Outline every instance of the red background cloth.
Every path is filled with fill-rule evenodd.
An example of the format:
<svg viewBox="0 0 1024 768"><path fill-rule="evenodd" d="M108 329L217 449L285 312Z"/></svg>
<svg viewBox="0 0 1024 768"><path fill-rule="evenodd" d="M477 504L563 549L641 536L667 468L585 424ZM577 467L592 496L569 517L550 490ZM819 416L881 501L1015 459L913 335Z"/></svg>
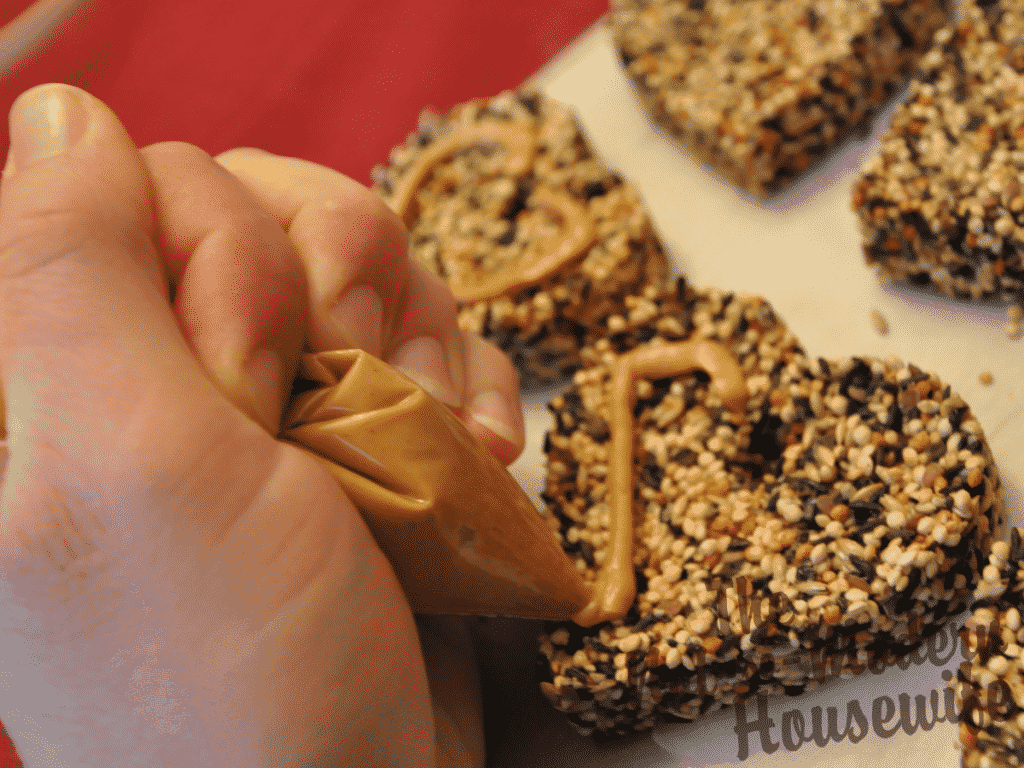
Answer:
<svg viewBox="0 0 1024 768"><path fill-rule="evenodd" d="M515 87L593 24L608 8L605 0L192 0L95 0L65 30L0 80L0 109L5 116L16 95L37 84L56 81L81 86L111 105L140 146L163 140L186 140L213 154L235 146L253 146L326 164L368 184L371 169L414 128L418 114L428 105L443 110L457 103ZM0 768L22 766L8 737L0 728ZM27 0L0 0L0 24L8 21L30 4ZM5 119L0 130L0 157L6 154L8 138Z"/></svg>
<svg viewBox="0 0 1024 768"><path fill-rule="evenodd" d="M458 102L515 87L591 25L608 9L605 0L230 0L96 0L56 39L0 82L0 107L4 115L18 93L41 82L62 81L85 88L111 105L140 146L164 139L190 141L212 154L243 144L326 164L368 184L370 169L414 128L417 115L429 105L443 110ZM0 0L0 20L7 21L29 4L26 0ZM0 147L6 154L6 121Z"/></svg>

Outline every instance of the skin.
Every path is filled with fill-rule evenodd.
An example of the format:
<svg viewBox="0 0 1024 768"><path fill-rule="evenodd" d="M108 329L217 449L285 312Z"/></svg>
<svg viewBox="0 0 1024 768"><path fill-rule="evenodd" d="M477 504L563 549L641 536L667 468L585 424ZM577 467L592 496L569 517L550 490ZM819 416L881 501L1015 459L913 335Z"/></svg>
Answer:
<svg viewBox="0 0 1024 768"><path fill-rule="evenodd" d="M5 396L7 439L0 503L0 715L26 765L125 766L387 766L482 765L483 749L476 682L460 622L423 619L419 630L390 567L348 499L313 457L274 438L300 351L359 346L400 367L455 410L475 435L506 464L523 448L523 426L515 375L501 352L456 327L454 303L442 284L410 261L403 225L367 189L326 168L253 150L236 150L214 159L188 144L162 144L138 150L110 110L86 93L67 86L41 86L21 96L11 111L11 151L0 187L0 385Z"/></svg>

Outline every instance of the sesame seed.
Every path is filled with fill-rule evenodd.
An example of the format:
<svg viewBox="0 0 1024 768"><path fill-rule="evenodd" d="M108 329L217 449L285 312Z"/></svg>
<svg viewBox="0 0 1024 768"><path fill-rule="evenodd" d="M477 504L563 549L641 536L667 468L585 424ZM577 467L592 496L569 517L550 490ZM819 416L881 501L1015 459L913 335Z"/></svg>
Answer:
<svg viewBox="0 0 1024 768"><path fill-rule="evenodd" d="M880 335L884 336L888 334L890 329L887 319L879 310L872 310L871 315L872 324L876 332Z"/></svg>

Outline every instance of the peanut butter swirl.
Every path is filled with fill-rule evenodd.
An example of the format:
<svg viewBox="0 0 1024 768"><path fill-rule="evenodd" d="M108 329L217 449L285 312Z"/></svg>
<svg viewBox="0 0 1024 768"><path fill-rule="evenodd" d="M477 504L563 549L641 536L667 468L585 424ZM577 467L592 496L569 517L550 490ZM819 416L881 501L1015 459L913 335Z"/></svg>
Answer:
<svg viewBox="0 0 1024 768"><path fill-rule="evenodd" d="M485 146L502 145L506 147L506 154L500 170L514 177L520 177L530 169L536 150L536 137L534 131L509 123L493 121L486 121L456 129L440 137L424 148L412 166L402 177L392 196L391 206L408 228L413 224L415 194L428 178L435 166L447 160L459 152L480 145Z"/></svg>
<svg viewBox="0 0 1024 768"><path fill-rule="evenodd" d="M552 237L544 238L532 244L528 252L508 267L480 277L462 276L450 278L448 285L455 298L462 303L492 299L509 292L537 284L556 271L564 264L588 250L594 243L597 235L593 220L585 208L571 196L538 186L528 198L535 208L546 210L560 220L559 232Z"/></svg>
<svg viewBox="0 0 1024 768"><path fill-rule="evenodd" d="M585 206L570 195L538 186L530 194L528 201L534 209L547 211L560 221L558 234L531 242L526 253L508 266L490 273L474 274L468 271L449 276L448 286L456 300L463 304L491 299L541 282L568 262L587 251L597 239L596 227ZM505 145L506 151L503 165L497 170L516 178L525 175L530 168L536 151L536 136L534 132L517 125L490 121L457 129L441 137L426 147L403 177L393 195L392 206L408 227L412 226L415 216L414 205L416 193L429 177L434 167L460 151L479 145ZM468 261L471 253L457 253L456 257Z"/></svg>
<svg viewBox="0 0 1024 768"><path fill-rule="evenodd" d="M726 407L735 412L744 411L748 393L744 376L736 358L723 346L712 341L691 341L643 347L624 354L616 362L611 387L611 442L608 473L608 500L610 512L608 549L595 583L591 602L573 618L576 623L588 627L604 621L619 619L624 616L635 598L636 586L633 564L633 523L634 407L637 379L642 378L656 379L679 375L701 368L711 376L711 386L715 388Z"/></svg>

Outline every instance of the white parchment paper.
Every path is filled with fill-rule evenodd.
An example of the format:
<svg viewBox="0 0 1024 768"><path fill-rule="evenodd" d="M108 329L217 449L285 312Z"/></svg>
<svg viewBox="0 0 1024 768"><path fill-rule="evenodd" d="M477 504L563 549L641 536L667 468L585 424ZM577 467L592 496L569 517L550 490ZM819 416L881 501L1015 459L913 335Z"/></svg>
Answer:
<svg viewBox="0 0 1024 768"><path fill-rule="evenodd" d="M1010 340L1002 332L1005 305L969 305L928 292L883 286L865 264L849 191L862 163L875 152L889 113L877 117L869 136L848 140L828 160L781 195L762 203L744 196L661 133L647 116L622 69L607 31L600 23L530 81L551 96L573 106L596 153L641 189L677 274L685 275L691 284L764 294L810 353L827 359L851 355L896 356L936 372L968 401L983 426L1003 477L1007 525L1020 525L1024 483L1024 421L1020 405L1023 342ZM664 725L645 735L600 746L576 734L536 693L528 625L500 622L489 628L502 650L503 694L492 759L495 768L627 766L637 768L828 766L832 768L876 764L934 768L959 766L955 712L951 712L945 682L964 658L955 635L963 616L900 667L831 683L797 697L777 697L722 711L691 725ZM512 472L536 500L543 481L542 440L550 421L544 405L555 390L526 395L528 445ZM887 319L891 332L880 336L870 319L874 309ZM978 379L982 370L992 373L995 383L985 387Z"/></svg>

